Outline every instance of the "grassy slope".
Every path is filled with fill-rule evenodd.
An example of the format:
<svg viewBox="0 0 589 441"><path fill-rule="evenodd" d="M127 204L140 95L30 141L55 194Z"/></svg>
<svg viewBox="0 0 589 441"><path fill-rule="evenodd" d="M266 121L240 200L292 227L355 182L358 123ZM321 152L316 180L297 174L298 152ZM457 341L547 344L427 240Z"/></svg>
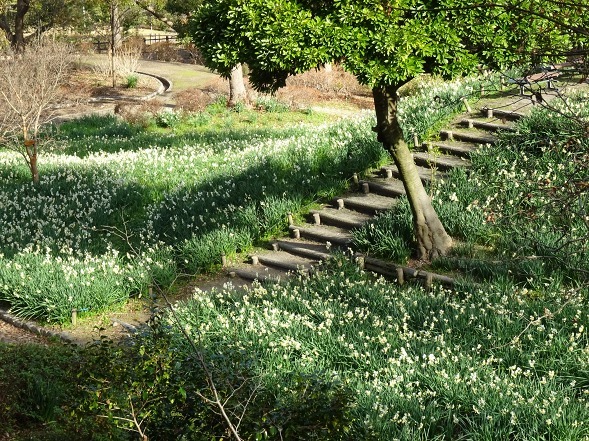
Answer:
<svg viewBox="0 0 589 441"><path fill-rule="evenodd" d="M294 436L304 424L307 440L315 433L319 439L455 439L580 440L589 438L587 351L589 347L586 331L589 324L585 289L561 283L559 278L520 279L508 277L514 267L496 277L491 267L487 283L450 292L439 289L427 291L414 287L400 288L357 272L343 259L310 280L294 281L284 287L257 287L246 296L226 290L213 297L198 293L192 302L178 307L182 325L202 346L223 392L243 384L259 384L241 428L245 436L283 431ZM145 341L150 348L162 341L176 349L157 353L158 366L168 366L174 380L153 394L178 397L177 406L163 407L146 421L146 428L160 434L189 427L193 410L208 425L187 431L198 439L223 432L223 423L194 399L202 386L190 347L180 333L164 326L164 333ZM455 210L448 210L448 216L475 211L473 217L460 218L456 228L468 238L489 242L488 230L480 227L484 211L478 211L473 189L490 187L485 179L455 175L437 196L446 202L456 192ZM138 357L138 352L128 358L118 353L120 363L133 359L126 374L152 385L154 373L145 370L154 359ZM514 159L507 154L504 161L495 155L480 160L481 170L491 166L510 167ZM136 385L104 392L128 396L140 403L142 398ZM508 190L492 209L518 214L508 202L512 196ZM247 400L248 387L239 390L228 406ZM498 186L504 185L496 168L491 170ZM113 375L96 365L96 377ZM526 217L520 216L519 229L526 229ZM502 227L507 227L514 218L510 213ZM531 167L527 159L518 166ZM187 396L177 395L180 386Z"/></svg>

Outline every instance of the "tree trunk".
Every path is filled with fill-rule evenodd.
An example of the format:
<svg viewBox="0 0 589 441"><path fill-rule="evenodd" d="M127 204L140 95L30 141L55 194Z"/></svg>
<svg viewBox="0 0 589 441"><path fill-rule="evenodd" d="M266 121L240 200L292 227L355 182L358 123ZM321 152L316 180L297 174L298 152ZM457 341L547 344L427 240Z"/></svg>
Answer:
<svg viewBox="0 0 589 441"><path fill-rule="evenodd" d="M112 44L115 50L120 49L123 40L122 35L121 13L119 6L118 1L114 0L111 4L111 32Z"/></svg>
<svg viewBox="0 0 589 441"><path fill-rule="evenodd" d="M229 82L230 86L230 93L228 105L232 107L239 103L246 101L247 95L244 82L243 69L241 64L237 64L232 70Z"/></svg>
<svg viewBox="0 0 589 441"><path fill-rule="evenodd" d="M38 158L36 142L33 140L26 139L26 133L25 136L25 147L28 158L28 163L34 185L38 185L40 181L38 167Z"/></svg>
<svg viewBox="0 0 589 441"><path fill-rule="evenodd" d="M375 129L378 135L378 139L391 154L400 173L413 215L414 231L419 259L429 260L446 254L452 245L452 239L446 232L433 207L429 196L424 188L410 151L404 140L402 130L398 121L397 114L398 97L397 90L402 84L394 86L373 87L373 94L377 119L377 125Z"/></svg>
<svg viewBox="0 0 589 441"><path fill-rule="evenodd" d="M25 45L24 30L25 29L24 20L26 14L29 10L30 6L30 0L18 0L16 7L16 14L14 20L14 33L11 39L11 45L15 51L20 52L24 49Z"/></svg>
<svg viewBox="0 0 589 441"><path fill-rule="evenodd" d="M115 56L122 43L121 26L119 8L118 2L116 0L112 0L110 7L110 25L111 29L110 54L110 66L112 83L112 87L115 89L116 85Z"/></svg>
<svg viewBox="0 0 589 441"><path fill-rule="evenodd" d="M36 154L30 158L30 169L34 185L38 185L40 181L40 179L38 167L37 155Z"/></svg>

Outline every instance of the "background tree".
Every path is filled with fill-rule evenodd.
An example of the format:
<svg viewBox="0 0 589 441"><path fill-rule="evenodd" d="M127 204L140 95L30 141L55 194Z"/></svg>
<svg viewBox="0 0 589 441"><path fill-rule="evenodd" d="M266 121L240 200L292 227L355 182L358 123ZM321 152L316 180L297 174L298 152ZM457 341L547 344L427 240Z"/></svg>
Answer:
<svg viewBox="0 0 589 441"><path fill-rule="evenodd" d="M149 2L146 0L135 0L135 3L165 25L169 26L177 32L180 39L190 34L190 22L193 16L196 14L203 3L203 0L161 0L154 2ZM232 107L239 103L247 100L247 93L244 80L243 66L240 62L232 67L229 77L229 98L228 105Z"/></svg>
<svg viewBox="0 0 589 441"><path fill-rule="evenodd" d="M389 150L400 172L412 210L418 256L427 259L446 254L452 242L440 221L422 184L397 118L398 89L416 76L426 72L452 78L473 71L481 66L502 67L514 62L527 61L535 54L538 59L572 48L571 34L587 20L574 14L587 11L585 0L571 14L565 4L541 0L480 2L461 0L432 1L424 0L335 0L331 1L293 0L219 0L205 2L192 22L191 35L202 51L208 65L226 77L230 76L232 67L241 62L247 63L250 70L250 80L257 89L273 91L284 85L287 77L333 61L339 62L362 83L372 88L376 112L378 140Z"/></svg>
<svg viewBox="0 0 589 441"><path fill-rule="evenodd" d="M59 27L66 27L81 21L83 16L83 0L0 0L0 28L4 33L7 39L14 48L24 49L27 39L38 38L48 30Z"/></svg>
<svg viewBox="0 0 589 441"><path fill-rule="evenodd" d="M38 155L44 141L41 135L42 126L52 120L51 106L59 96L61 86L67 76L72 58L72 52L68 46L55 42L34 42L22 54L11 48L0 55L3 60L0 64L0 82L3 86L0 90L0 146L16 151L23 156L30 170L34 184L39 184Z"/></svg>

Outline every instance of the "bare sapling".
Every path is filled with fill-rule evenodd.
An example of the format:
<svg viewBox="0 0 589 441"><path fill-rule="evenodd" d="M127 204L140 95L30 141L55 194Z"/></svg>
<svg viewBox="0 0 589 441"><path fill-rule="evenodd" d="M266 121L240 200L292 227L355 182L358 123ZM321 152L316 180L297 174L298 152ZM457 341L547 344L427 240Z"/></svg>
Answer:
<svg viewBox="0 0 589 441"><path fill-rule="evenodd" d="M41 136L41 129L55 117L53 105L60 99L60 87L67 79L72 63L72 52L70 46L54 41L40 41L29 44L24 50L17 53L14 49L8 48L0 53L0 124L0 146L17 152L22 155L28 166L35 184L39 184L38 156L41 149L47 140Z"/></svg>

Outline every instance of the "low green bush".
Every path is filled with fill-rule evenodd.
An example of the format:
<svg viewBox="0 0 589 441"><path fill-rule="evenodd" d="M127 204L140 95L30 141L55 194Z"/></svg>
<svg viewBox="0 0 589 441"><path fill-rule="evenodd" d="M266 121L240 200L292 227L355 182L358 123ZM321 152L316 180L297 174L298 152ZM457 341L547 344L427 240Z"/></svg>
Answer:
<svg viewBox="0 0 589 441"><path fill-rule="evenodd" d="M126 81L125 86L128 88L135 88L137 87L138 79L137 75L130 75L126 77Z"/></svg>
<svg viewBox="0 0 589 441"><path fill-rule="evenodd" d="M17 441L57 441L66 439L74 441L93 439L98 440L124 440L123 434L112 427L106 428L102 422L87 415L80 414L73 416L81 403L82 397L77 376L80 370L81 362L80 354L76 349L58 344L43 345L35 344L10 344L0 343L0 417L3 437Z"/></svg>
<svg viewBox="0 0 589 441"><path fill-rule="evenodd" d="M164 128L173 128L179 125L182 119L182 113L169 109L165 109L158 112L155 116L155 121L157 126Z"/></svg>
<svg viewBox="0 0 589 441"><path fill-rule="evenodd" d="M286 112L290 110L288 104L282 102L270 96L261 96L256 99L255 104L256 109L271 113L275 113Z"/></svg>

